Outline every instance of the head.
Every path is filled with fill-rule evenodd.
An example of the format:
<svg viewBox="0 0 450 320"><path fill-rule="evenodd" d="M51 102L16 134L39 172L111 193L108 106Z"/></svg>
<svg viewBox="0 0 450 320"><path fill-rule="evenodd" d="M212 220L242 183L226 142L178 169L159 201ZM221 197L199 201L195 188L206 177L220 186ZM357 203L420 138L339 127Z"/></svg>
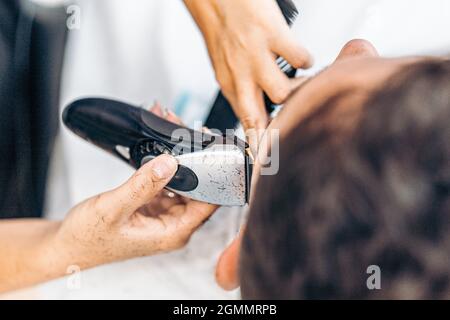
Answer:
<svg viewBox="0 0 450 320"><path fill-rule="evenodd" d="M371 45L364 41L352 41L344 47L335 63L315 77L302 84L289 100L279 117L271 124L271 128L280 128L280 170L276 176L257 176L247 227L243 235L240 265L240 275L243 298L287 298L291 299L338 298L438 298L449 297L450 253L450 237L446 235L450 224L450 125L450 61L424 58L381 59ZM379 267L381 272L382 290L371 291L367 288L368 268L373 265ZM231 270L230 264L235 263L239 247L237 243L220 259L218 271ZM261 153L268 152L263 143Z"/></svg>

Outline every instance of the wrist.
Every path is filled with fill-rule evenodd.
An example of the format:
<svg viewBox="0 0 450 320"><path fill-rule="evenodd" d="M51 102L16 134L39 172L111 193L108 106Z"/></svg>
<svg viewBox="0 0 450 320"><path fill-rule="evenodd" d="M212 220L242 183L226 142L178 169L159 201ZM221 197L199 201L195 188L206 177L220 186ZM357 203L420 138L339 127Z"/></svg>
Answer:
<svg viewBox="0 0 450 320"><path fill-rule="evenodd" d="M64 221L55 226L54 231L49 233L49 237L45 242L42 258L53 265L52 272L60 276L66 275L74 267L81 270L90 268L101 263L96 260L100 257L91 254L90 250L83 245L83 241L74 236L71 223L67 227L67 221Z"/></svg>
<svg viewBox="0 0 450 320"><path fill-rule="evenodd" d="M61 226L61 222L49 222L44 230L42 230L41 241L39 241L35 249L36 257L36 264L40 272L50 279L62 276L66 273L67 263L64 252L64 248L60 244L58 240L58 232Z"/></svg>
<svg viewBox="0 0 450 320"><path fill-rule="evenodd" d="M89 250L80 244L80 241L73 237L73 232L67 228L65 221L61 222L58 222L49 227L44 240L41 243L38 253L38 260L40 263L41 267L40 271L46 273L48 280L64 276L73 272L73 270L84 270L103 263L98 261L100 255L95 256L90 254Z"/></svg>
<svg viewBox="0 0 450 320"><path fill-rule="evenodd" d="M216 30L220 29L221 24L220 9L217 0L184 0L185 5L202 33L206 41L207 42L215 37Z"/></svg>

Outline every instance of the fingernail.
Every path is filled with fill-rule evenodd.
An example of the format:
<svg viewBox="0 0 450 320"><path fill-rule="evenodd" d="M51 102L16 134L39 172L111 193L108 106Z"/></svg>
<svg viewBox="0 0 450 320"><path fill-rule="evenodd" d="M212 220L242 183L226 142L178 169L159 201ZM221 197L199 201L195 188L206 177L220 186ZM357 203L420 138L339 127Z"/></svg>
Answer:
<svg viewBox="0 0 450 320"><path fill-rule="evenodd" d="M150 163L154 172L155 176L160 179L166 179L173 176L176 171L178 167L178 164L175 158L169 155L162 155L150 162Z"/></svg>

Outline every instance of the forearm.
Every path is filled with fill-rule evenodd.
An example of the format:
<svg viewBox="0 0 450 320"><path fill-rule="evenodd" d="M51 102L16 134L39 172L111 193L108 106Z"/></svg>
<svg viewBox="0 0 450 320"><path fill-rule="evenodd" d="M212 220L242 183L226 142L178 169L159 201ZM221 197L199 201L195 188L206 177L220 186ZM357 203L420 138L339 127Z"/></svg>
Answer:
<svg viewBox="0 0 450 320"><path fill-rule="evenodd" d="M60 222L53 222L42 220L26 219L28 220L10 220L0 221L0 292L12 290L31 285L61 276L65 273L64 264L59 261L59 257L53 252L53 247L52 243L55 235L60 225Z"/></svg>
<svg viewBox="0 0 450 320"><path fill-rule="evenodd" d="M220 10L218 2L214 0L184 0L185 5L198 26L204 37L207 41L213 37L213 33L220 25Z"/></svg>

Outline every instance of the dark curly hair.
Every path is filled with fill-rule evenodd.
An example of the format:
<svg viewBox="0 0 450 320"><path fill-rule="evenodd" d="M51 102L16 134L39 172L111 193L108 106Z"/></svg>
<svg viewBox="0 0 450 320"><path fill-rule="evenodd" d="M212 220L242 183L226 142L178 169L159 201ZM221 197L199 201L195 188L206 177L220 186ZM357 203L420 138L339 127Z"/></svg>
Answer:
<svg viewBox="0 0 450 320"><path fill-rule="evenodd" d="M280 145L280 170L277 176L261 176L255 193L269 195L258 197L252 205L247 228L244 237L240 264L242 297L246 299L366 299L389 298L396 299L413 298L421 299L450 298L450 60L423 60L400 71L361 108L356 126L349 131L334 121L335 103L327 103L299 124ZM369 276L366 271L373 264L381 269L381 290L369 290L366 283Z"/></svg>

